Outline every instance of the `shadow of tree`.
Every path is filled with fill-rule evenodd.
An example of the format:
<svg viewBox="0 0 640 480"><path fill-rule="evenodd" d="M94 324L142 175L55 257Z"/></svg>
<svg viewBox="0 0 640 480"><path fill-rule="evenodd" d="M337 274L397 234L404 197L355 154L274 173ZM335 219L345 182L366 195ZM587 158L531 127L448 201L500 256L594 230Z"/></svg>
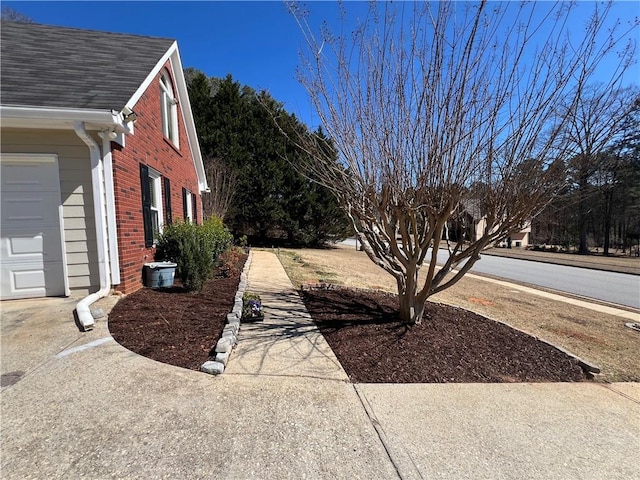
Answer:
<svg viewBox="0 0 640 480"><path fill-rule="evenodd" d="M332 328L336 329L350 326L366 324L381 325L400 323L397 298L391 294L374 296L369 292L344 289L335 289L318 291L314 290L299 292L307 309L311 314L315 322L322 328ZM408 327L401 325L404 330Z"/></svg>

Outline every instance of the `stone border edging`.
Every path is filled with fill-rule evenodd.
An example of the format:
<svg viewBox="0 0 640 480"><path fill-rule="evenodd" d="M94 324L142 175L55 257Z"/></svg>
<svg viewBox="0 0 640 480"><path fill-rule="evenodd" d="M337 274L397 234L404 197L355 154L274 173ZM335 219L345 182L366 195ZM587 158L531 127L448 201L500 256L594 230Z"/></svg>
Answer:
<svg viewBox="0 0 640 480"><path fill-rule="evenodd" d="M237 339L240 328L243 305L243 297L248 284L248 272L252 261L253 251L250 250L241 275L234 301L234 305L231 312L227 315L226 324L223 330L221 337L212 349L216 352L215 360L206 362L201 365L200 371L210 374L218 375L223 373L228 362L232 349L237 343Z"/></svg>
<svg viewBox="0 0 640 480"><path fill-rule="evenodd" d="M571 358L574 363L581 367L585 374L597 374L601 373L601 369L597 366L588 362L563 348L537 336L513 326L503 321L492 318L484 314L477 314L490 320L504 325L514 330L527 335L558 350ZM300 287L302 291L322 290L331 290L346 289L358 291L371 291L371 290L355 288L321 282L317 283L304 284ZM383 290L375 289L372 291L384 293L390 295L394 294ZM444 304L452 307L463 308L454 305Z"/></svg>

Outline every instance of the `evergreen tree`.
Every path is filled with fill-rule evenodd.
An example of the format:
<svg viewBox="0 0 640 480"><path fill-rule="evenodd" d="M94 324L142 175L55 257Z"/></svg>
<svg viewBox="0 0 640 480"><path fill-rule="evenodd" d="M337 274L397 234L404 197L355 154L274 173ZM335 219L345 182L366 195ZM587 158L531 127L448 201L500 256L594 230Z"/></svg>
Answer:
<svg viewBox="0 0 640 480"><path fill-rule="evenodd" d="M348 224L333 195L326 189L310 181L295 170L295 164L303 153L287 140L274 121L273 115L286 116L288 127L307 131L307 127L266 92L257 92L249 86L242 86L229 75L225 79L210 78L195 69L187 69L186 75L191 103L205 165L215 160L223 163L236 175L235 190L224 219L236 237L247 235L254 242L270 244L283 241L300 245L320 245L328 241L344 238L348 233Z"/></svg>

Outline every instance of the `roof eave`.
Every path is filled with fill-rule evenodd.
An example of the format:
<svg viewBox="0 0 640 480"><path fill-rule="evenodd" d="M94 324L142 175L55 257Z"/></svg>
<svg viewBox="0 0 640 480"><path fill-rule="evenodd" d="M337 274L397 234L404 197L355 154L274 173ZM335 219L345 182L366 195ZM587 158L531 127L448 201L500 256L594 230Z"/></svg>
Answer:
<svg viewBox="0 0 640 480"><path fill-rule="evenodd" d="M73 128L75 122L83 122L91 129L110 128L121 133L129 133L130 131L121 114L116 111L88 109L78 109L26 106L0 105L1 127L63 129Z"/></svg>

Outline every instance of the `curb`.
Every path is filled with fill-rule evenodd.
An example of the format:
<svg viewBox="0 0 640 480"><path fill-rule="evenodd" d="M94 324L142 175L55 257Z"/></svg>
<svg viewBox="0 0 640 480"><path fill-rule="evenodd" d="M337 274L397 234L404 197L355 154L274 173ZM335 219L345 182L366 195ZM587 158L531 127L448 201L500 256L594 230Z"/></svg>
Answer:
<svg viewBox="0 0 640 480"><path fill-rule="evenodd" d="M556 265L600 271L640 276L640 271L631 267L623 267L619 268L615 266L582 264L563 263L556 261L550 260L540 257L529 257L529 258L517 256L501 255L503 254L487 251L485 251L480 254L496 257L534 262L539 263L544 263L552 265Z"/></svg>
<svg viewBox="0 0 640 480"><path fill-rule="evenodd" d="M254 253L250 250L246 261L240 276L240 279L234 301L234 305L231 311L227 316L226 321L227 323L223 329L221 337L211 351L215 351L215 360L209 360L202 364L200 368L202 372L214 375L219 375L223 373L228 362L232 351L237 343L237 337L240 330L243 305L243 297L248 285L248 273Z"/></svg>

